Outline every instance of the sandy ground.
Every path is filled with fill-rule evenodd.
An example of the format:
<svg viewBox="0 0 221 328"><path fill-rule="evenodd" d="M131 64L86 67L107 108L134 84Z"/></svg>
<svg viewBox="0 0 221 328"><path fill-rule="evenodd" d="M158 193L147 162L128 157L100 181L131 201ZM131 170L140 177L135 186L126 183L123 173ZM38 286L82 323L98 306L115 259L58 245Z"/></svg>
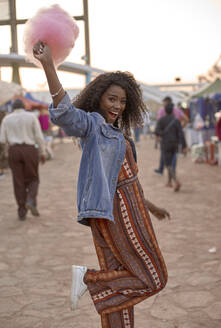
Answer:
<svg viewBox="0 0 221 328"><path fill-rule="evenodd" d="M7 170L5 179L0 180L0 328L100 328L100 319L93 306L88 293L80 300L80 308L75 312L69 311L69 293L71 281L71 264L77 264L97 268L98 266L91 236L90 229L75 222L76 214L76 186L80 155L79 149L70 142L55 145L55 158L40 168L41 182L38 201L41 215L38 219L29 214L26 221L22 222L17 219L16 208L13 192L10 170ZM153 223L158 240L168 268L169 280L165 289L159 294L135 306L135 327L144 328L214 328L221 327L221 187L221 168L207 165L192 163L190 156L179 158L178 173L183 186L179 194L170 189L165 188L166 176L158 176L152 171L158 166L159 150L154 149L154 141L148 137L142 139L137 148L138 153L139 175L146 197L155 203L169 210L173 220L160 222L153 218ZM212 247L217 247L214 253L208 252Z"/></svg>

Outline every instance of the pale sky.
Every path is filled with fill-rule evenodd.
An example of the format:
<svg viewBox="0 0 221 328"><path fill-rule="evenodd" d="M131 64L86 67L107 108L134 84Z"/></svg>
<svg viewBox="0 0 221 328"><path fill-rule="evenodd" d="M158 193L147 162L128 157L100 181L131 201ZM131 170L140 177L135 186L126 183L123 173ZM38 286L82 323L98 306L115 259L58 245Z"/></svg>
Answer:
<svg viewBox="0 0 221 328"><path fill-rule="evenodd" d="M132 72L137 80L150 84L174 82L174 77L181 77L183 82L197 81L197 76L205 73L218 58L221 53L221 44L220 40L221 28L221 0L110 0L88 0L89 8L90 39L91 57L91 65L104 70L126 70ZM58 4L72 15L82 15L82 0L63 0L59 1L43 0L34 1L24 0L17 0L17 18L28 18L33 17L38 9L46 5ZM22 81L25 88L37 89L46 87L46 82L43 72L38 69L32 70L30 79L30 69L22 70ZM80 36L67 60L83 64L84 62L81 58L84 54L84 37L83 22L78 22L80 29ZM71 74L59 72L60 78L65 87L73 87L83 86L84 78ZM8 36L0 47L0 53L8 53L10 45ZM23 27L19 26L19 53L23 54L22 45ZM0 28L1 40L7 35L7 31ZM7 80L6 69L2 69L2 79Z"/></svg>

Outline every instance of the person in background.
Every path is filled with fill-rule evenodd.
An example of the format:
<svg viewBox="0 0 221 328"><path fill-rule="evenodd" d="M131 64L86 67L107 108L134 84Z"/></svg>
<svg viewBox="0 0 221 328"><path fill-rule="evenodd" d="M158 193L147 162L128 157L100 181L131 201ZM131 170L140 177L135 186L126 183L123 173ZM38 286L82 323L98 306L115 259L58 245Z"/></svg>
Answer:
<svg viewBox="0 0 221 328"><path fill-rule="evenodd" d="M3 143L0 143L0 179L3 179L5 177L4 170L7 166L7 154L6 156L7 150L4 148L6 148ZM6 115L6 112L0 110L0 134L1 132L1 124L3 119Z"/></svg>
<svg viewBox="0 0 221 328"><path fill-rule="evenodd" d="M52 137L50 129L50 122L48 110L44 109L41 109L38 118L41 126L41 130L42 130L45 142L46 153L47 155L47 159L53 159L54 157L53 151L52 148L53 137Z"/></svg>
<svg viewBox="0 0 221 328"><path fill-rule="evenodd" d="M139 143L140 139L140 136L142 132L142 128L140 127L135 127L134 130L134 137L135 143Z"/></svg>
<svg viewBox="0 0 221 328"><path fill-rule="evenodd" d="M147 136L149 132L150 116L148 111L146 111L143 116L143 126L142 133L144 136L145 137Z"/></svg>
<svg viewBox="0 0 221 328"><path fill-rule="evenodd" d="M173 110L173 114L181 123L183 129L187 124L189 121L189 119L181 109L174 107ZM157 121L166 115L165 107L168 105L166 104L172 104L172 100L171 97L168 96L163 99L163 106L158 112L157 117ZM164 166L164 160L163 156L162 147L160 143L160 158L159 165L158 169L155 169L154 172L162 175L163 174ZM173 165L174 170L176 170L176 155L175 155L172 162L172 167Z"/></svg>
<svg viewBox="0 0 221 328"><path fill-rule="evenodd" d="M216 136L218 137L219 142L221 142L221 111L220 111L215 114L216 118L216 122L215 127Z"/></svg>
<svg viewBox="0 0 221 328"><path fill-rule="evenodd" d="M185 139L183 135L182 127L180 122L173 114L174 107L172 103L168 103L165 107L166 115L159 119L157 123L155 134L160 139L162 152L165 164L167 168L168 172L168 181L166 186L172 187L172 182L174 182L174 191L179 191L181 185L179 181L176 176L176 172L172 164L174 156L176 156L178 149L178 145L182 143L182 148L186 153L186 144Z"/></svg>
<svg viewBox="0 0 221 328"><path fill-rule="evenodd" d="M43 136L38 119L35 114L25 111L23 101L17 98L12 105L13 112L7 115L3 120L1 129L0 142L9 146L9 150L8 157L9 165L12 171L14 191L15 196L18 207L18 216L20 220L25 220L28 209L35 216L39 216L39 213L37 209L37 196L39 184L39 172L38 174L39 158L43 164L45 161L45 149ZM38 144L38 150L36 147Z"/></svg>
<svg viewBox="0 0 221 328"><path fill-rule="evenodd" d="M97 311L101 315L102 328L134 327L134 305L159 292L165 287L167 280L167 270L157 242L149 214L148 209L159 219L167 218L168 213L158 209L154 205L144 198L144 194L137 176L138 170L132 146L132 141L129 137L132 125L141 125L145 109L140 88L132 74L125 72L112 72L101 74L87 85L72 103L68 94L63 88L58 78L49 46L39 41L34 47L33 51L34 55L41 63L46 75L53 102L48 109L53 123L63 128L68 136L79 137L81 141L82 155L78 180L78 222L85 225L90 226L101 270L90 269L85 266L73 265L71 296L71 306L74 311L77 307L79 299L88 289Z"/></svg>
<svg viewBox="0 0 221 328"><path fill-rule="evenodd" d="M216 119L216 123L215 128L216 135L218 138L218 165L221 166L221 111L218 111L215 115Z"/></svg>

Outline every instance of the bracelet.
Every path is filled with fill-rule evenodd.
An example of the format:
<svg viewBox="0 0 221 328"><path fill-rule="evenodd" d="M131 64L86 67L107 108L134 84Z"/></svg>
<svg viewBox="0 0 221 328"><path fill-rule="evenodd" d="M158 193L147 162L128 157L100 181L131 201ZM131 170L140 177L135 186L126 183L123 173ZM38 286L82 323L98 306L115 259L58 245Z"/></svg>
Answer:
<svg viewBox="0 0 221 328"><path fill-rule="evenodd" d="M63 89L62 84L61 86L57 92L53 94L51 94L52 99L53 98L57 96L61 91Z"/></svg>

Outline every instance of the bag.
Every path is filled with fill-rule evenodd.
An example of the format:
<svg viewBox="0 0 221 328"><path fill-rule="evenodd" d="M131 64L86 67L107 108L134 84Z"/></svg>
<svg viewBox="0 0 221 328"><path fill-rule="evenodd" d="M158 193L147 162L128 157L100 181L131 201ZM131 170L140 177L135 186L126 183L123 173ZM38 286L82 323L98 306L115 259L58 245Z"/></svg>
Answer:
<svg viewBox="0 0 221 328"><path fill-rule="evenodd" d="M162 136L166 134L169 130L170 126L171 128L172 126L176 121L178 119L174 118L173 119L173 120L169 122L169 123L164 130L162 134Z"/></svg>

